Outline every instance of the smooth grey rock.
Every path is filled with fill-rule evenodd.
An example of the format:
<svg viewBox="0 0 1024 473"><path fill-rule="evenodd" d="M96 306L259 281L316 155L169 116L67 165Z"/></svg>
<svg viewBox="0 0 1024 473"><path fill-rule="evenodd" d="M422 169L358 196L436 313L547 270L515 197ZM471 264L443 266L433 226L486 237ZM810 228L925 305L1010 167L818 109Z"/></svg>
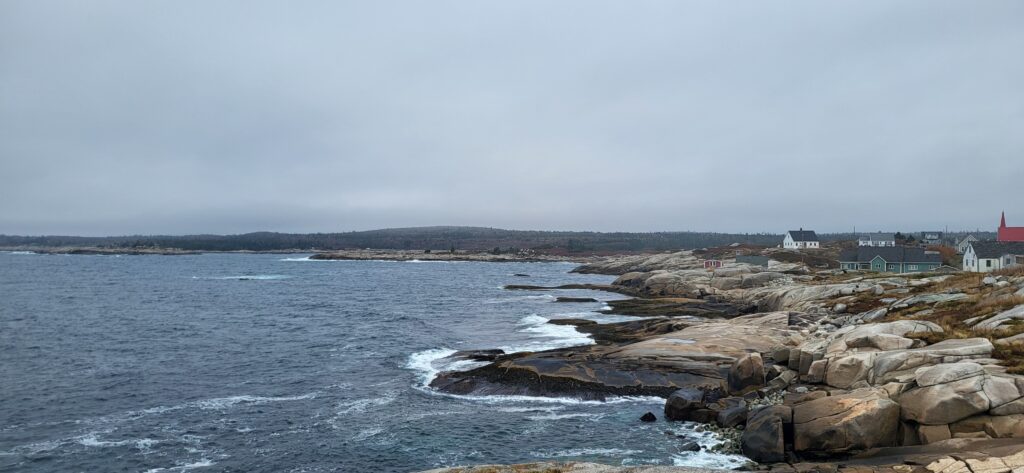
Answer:
<svg viewBox="0 0 1024 473"><path fill-rule="evenodd" d="M914 344L912 340L901 336L882 333L876 333L851 337L846 339L845 342L848 348L872 348L884 351L908 349Z"/></svg>
<svg viewBox="0 0 1024 473"><path fill-rule="evenodd" d="M989 398L983 393L985 376L976 376L948 383L912 389L900 395L901 417L921 424L930 425L949 424L986 411L990 408Z"/></svg>
<svg viewBox="0 0 1024 473"><path fill-rule="evenodd" d="M918 386L925 387L952 382L971 377L985 375L985 370L981 365L971 362L954 363L942 364L920 369L916 373L916 378Z"/></svg>
<svg viewBox="0 0 1024 473"><path fill-rule="evenodd" d="M863 389L844 394L830 396L798 404L793 407L794 450L798 452L809 452L835 454L878 447L896 446L898 434L900 408L896 403L890 400L887 393L880 389Z"/></svg>

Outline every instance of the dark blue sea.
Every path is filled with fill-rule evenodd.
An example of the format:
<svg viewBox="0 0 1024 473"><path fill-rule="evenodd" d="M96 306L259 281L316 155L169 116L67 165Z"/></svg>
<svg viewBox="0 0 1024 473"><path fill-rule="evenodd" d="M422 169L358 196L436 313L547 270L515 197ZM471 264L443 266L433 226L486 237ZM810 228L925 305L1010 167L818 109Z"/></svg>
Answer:
<svg viewBox="0 0 1024 473"><path fill-rule="evenodd" d="M473 263L342 261L311 261L300 255L211 254L192 256L69 256L0 252L0 471L257 472L407 472L452 465L578 459L625 465L654 464L734 466L740 458L679 451L685 437L709 446L716 441L684 424L638 422L644 412L661 413L663 401L653 398L618 398L603 402L521 397L460 397L440 394L423 387L439 370L468 367L464 364L453 366L441 358L455 350L498 347L512 352L593 343L571 327L546 324L550 318L591 318L605 323L629 318L596 314L605 303L554 303L554 295L595 297L603 301L620 296L593 291L523 292L502 289L505 284L555 285L578 282L607 283L612 277L570 274L573 265L557 263Z"/></svg>

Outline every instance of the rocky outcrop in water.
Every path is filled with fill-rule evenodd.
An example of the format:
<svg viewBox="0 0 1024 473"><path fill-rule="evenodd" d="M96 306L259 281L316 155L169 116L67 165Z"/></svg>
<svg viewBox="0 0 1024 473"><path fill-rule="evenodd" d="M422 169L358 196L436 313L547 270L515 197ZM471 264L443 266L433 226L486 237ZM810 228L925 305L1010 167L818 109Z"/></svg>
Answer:
<svg viewBox="0 0 1024 473"><path fill-rule="evenodd" d="M654 335L632 343L569 348L535 353L522 353L498 358L494 364L464 372L443 373L431 383L432 387L447 392L460 394L475 393L500 394L563 395L567 393L590 398L601 398L607 395L654 395L667 396L676 390L685 387L728 390L728 375L736 361L752 352L768 352L772 346L793 342L799 335L789 322L800 318L787 313L769 313L743 316L729 320L700 322L668 333ZM626 322L633 325L644 322Z"/></svg>

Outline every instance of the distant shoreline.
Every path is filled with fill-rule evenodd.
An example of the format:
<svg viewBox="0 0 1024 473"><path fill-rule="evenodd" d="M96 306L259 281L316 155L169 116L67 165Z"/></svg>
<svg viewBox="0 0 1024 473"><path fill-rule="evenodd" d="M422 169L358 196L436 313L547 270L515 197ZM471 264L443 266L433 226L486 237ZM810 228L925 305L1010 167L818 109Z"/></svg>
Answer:
<svg viewBox="0 0 1024 473"><path fill-rule="evenodd" d="M400 261L449 261L478 262L562 262L585 263L595 261L598 257L588 256L573 256L551 255L535 253L520 253L496 254L488 252L448 251L431 252L406 250L336 250L338 251L318 252L309 258L313 260L377 260Z"/></svg>
<svg viewBox="0 0 1024 473"><path fill-rule="evenodd" d="M20 247L0 247L0 252L28 252L40 254L85 255L162 255L166 256L187 255L195 255L211 253L244 254L281 254L316 253L316 251L308 250L281 250L263 251L241 250L228 251L204 250L185 250L173 248L113 248L91 247L41 247L24 246Z"/></svg>
<svg viewBox="0 0 1024 473"><path fill-rule="evenodd" d="M311 254L310 260L343 260L364 261L373 260L396 261L451 261L474 262L569 262L582 264L597 261L601 257L589 256L567 256L532 253L496 254L489 252L457 251L453 252L445 251L431 252L407 250L360 249L324 251L305 249L255 251L251 250L217 251L203 250L187 250L172 248L115 248L93 247L44 247L20 246L18 247L0 247L0 252L29 252L39 254L80 255L141 255L179 256L208 254Z"/></svg>

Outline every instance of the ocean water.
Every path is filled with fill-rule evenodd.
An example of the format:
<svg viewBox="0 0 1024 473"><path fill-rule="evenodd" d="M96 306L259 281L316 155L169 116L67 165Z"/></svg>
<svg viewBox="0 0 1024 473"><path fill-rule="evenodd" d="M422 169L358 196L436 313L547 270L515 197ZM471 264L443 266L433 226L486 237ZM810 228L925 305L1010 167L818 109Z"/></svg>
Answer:
<svg viewBox="0 0 1024 473"><path fill-rule="evenodd" d="M712 446L717 440L682 423L641 423L637 419L648 410L660 415L663 402L655 398L617 398L604 402L522 397L443 395L424 386L440 370L468 368L469 363L451 364L442 358L454 350L499 347L509 351L534 350L593 343L573 328L545 323L552 318L581 317L608 323L629 318L595 314L605 303L553 303L554 293L503 290L505 284L555 285L576 282L606 283L611 277L568 274L573 265L557 263L406 263L363 261L310 261L301 255L77 256L0 253L0 471L22 472L65 471L211 472L220 471L315 472L406 472L451 465L577 459L616 464L678 464L729 467L741 463L740 457L678 451L685 439ZM592 291L557 291L557 295L594 297L604 301L620 296Z"/></svg>

